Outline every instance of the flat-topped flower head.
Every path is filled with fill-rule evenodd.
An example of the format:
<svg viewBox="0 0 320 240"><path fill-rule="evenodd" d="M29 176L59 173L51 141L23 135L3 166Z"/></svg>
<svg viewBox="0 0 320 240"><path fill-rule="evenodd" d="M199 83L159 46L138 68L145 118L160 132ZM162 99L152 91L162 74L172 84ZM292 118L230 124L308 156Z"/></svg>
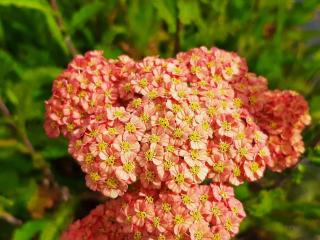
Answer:
<svg viewBox="0 0 320 240"><path fill-rule="evenodd" d="M201 47L178 53L175 58L162 59L158 57L149 57L137 62L123 55L114 60L104 58L102 51L91 51L82 56L76 56L66 69L53 83L52 97L47 101L44 127L49 137L58 137L61 133L69 140L68 151L76 159L85 175L88 187L111 198L124 197L109 201L95 210L87 217L77 222L63 235L62 239L155 239L164 240L171 239L218 240L231 238L238 232L240 222L246 216L241 203L235 199L232 185L238 185L246 181L255 181L262 177L266 168L279 172L296 164L304 149L301 133L304 127L310 123L307 104L303 97L292 91L268 90L267 79L249 72L245 60L236 54L219 49ZM213 182L210 186L199 185L206 181Z"/></svg>
<svg viewBox="0 0 320 240"><path fill-rule="evenodd" d="M214 195L213 189L225 189L222 185L211 184L210 186L194 186L189 188L187 192L181 192L180 194L162 190L150 191L143 190L137 186L138 190L134 192L128 192L121 198L111 200L106 203L99 206L86 217L72 224L69 228L62 236L62 240L69 239L74 235L79 239L110 239L109 236L119 236L119 238L112 238L121 240L130 239L182 239L191 240L224 239L228 240L238 232L239 225L245 216L241 202L234 198L233 190L229 191L228 199L217 199Z"/></svg>

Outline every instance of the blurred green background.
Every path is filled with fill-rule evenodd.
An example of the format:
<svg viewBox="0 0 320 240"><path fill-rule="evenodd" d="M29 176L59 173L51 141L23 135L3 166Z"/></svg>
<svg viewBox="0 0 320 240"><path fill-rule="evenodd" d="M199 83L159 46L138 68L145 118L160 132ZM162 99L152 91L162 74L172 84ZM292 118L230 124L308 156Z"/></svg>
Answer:
<svg viewBox="0 0 320 240"><path fill-rule="evenodd" d="M235 51L247 59L250 70L268 78L270 88L293 89L304 95L309 102L313 123L303 132L307 150L300 165L281 174L267 172L265 178L256 183L243 185L235 190L244 204L248 216L241 226L241 231L236 239L307 239L320 239L320 52L320 0L213 0L151 0L119 0L71 0L0 0L0 107L1 111L0 128L0 239L37 239L46 240L57 239L65 227L75 219L84 216L100 202L106 201L102 196L87 189L81 171L68 154L66 142L63 138L51 140L47 138L42 127L44 116L44 100L50 97L52 82L72 58L73 54L93 49L103 49L106 57L114 58L124 53L138 60L147 55L173 56L177 52L200 46L217 46L226 50Z"/></svg>

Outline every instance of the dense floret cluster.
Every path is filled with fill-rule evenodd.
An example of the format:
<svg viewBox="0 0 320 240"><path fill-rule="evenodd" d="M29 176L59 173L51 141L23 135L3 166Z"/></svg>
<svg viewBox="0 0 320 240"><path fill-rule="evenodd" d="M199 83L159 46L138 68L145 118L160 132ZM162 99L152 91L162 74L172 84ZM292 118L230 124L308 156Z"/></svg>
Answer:
<svg viewBox="0 0 320 240"><path fill-rule="evenodd" d="M158 240L193 239L191 240L212 239L228 239L233 236L238 232L240 222L245 216L241 202L234 198L233 188L219 184L211 184L192 187L182 194L178 194L166 191L144 191L137 193L127 193L120 199L112 200L96 208L86 217L74 223L62 236L62 240L79 239L102 239L106 240L125 239L131 239L138 240L143 239Z"/></svg>
<svg viewBox="0 0 320 240"><path fill-rule="evenodd" d="M131 212L138 206L152 208L150 217L155 217L156 209L160 209L164 196L180 198L191 191L198 192L207 187L196 187L206 179L222 186L238 185L245 181L254 181L262 177L267 166L274 171L280 171L296 164L300 155L304 150L301 133L305 125L309 124L308 106L304 99L293 91L269 91L266 79L249 72L245 60L236 55L216 48L209 49L202 47L178 54L175 58L163 59L156 57L147 57L138 63L126 56L121 56L115 60L105 59L100 51L91 51L82 56L77 56L54 82L52 96L46 103L46 114L45 129L49 136L56 137L62 134L69 139L69 152L78 161L86 175L87 185L93 190L102 192L106 196L113 198L124 195ZM119 219L105 222L99 220L103 211L110 212L109 204L120 204L121 200L116 200L100 207L78 224L85 224L98 212L97 219L101 224L122 224L118 234L124 234L125 223ZM153 228L148 215L148 221L138 221L130 223L131 234L137 231L155 237ZM189 208L177 200L175 209L180 209L186 213L185 226L191 239L213 239L193 237L197 230L188 226L193 217ZM161 193L151 205L139 198L144 191ZM125 194L131 184L139 184L140 195ZM163 237L157 239L170 239L172 231L178 236L176 231L163 226ZM211 227L215 227L217 222L196 225L206 232ZM172 223L176 213L172 213L172 219L165 220ZM224 209L231 208L224 200Z"/></svg>

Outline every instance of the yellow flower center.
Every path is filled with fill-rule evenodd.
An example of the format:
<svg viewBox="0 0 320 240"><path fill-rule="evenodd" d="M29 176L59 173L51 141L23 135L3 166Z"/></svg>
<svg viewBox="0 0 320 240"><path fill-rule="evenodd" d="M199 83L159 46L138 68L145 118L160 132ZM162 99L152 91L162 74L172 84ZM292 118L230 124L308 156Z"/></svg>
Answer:
<svg viewBox="0 0 320 240"><path fill-rule="evenodd" d="M242 147L239 149L239 153L240 157L243 157L247 155L248 153L248 149L246 147Z"/></svg>
<svg viewBox="0 0 320 240"><path fill-rule="evenodd" d="M137 214L136 214L139 219L145 219L147 215L148 214L144 211L138 211Z"/></svg>
<svg viewBox="0 0 320 240"><path fill-rule="evenodd" d="M132 171L135 169L135 165L134 162L130 161L128 161L124 163L123 167L124 171L125 171L128 173L134 172Z"/></svg>
<svg viewBox="0 0 320 240"><path fill-rule="evenodd" d="M181 106L177 104L173 104L172 109L173 107L173 112L177 113L181 111L182 110Z"/></svg>
<svg viewBox="0 0 320 240"><path fill-rule="evenodd" d="M237 136L237 139L240 140L244 139L245 137L245 133L241 132L239 132Z"/></svg>
<svg viewBox="0 0 320 240"><path fill-rule="evenodd" d="M114 115L116 118L120 118L124 116L124 112L120 110L116 110L115 112L114 110Z"/></svg>
<svg viewBox="0 0 320 240"><path fill-rule="evenodd" d="M223 121L222 124L222 128L226 131L231 131L231 123L227 121Z"/></svg>
<svg viewBox="0 0 320 240"><path fill-rule="evenodd" d="M112 189L116 189L118 185L117 182L117 180L113 178L109 178L108 180L107 178L106 184L108 188Z"/></svg>
<svg viewBox="0 0 320 240"><path fill-rule="evenodd" d="M196 166L191 167L191 172L194 176L195 175L199 174L200 170L200 166L194 165Z"/></svg>
<svg viewBox="0 0 320 240"><path fill-rule="evenodd" d="M227 231L231 232L233 225L230 218L227 218L226 222L225 222L224 226Z"/></svg>
<svg viewBox="0 0 320 240"><path fill-rule="evenodd" d="M75 145L78 150L81 146L82 144L82 141L80 140L76 140L76 141Z"/></svg>
<svg viewBox="0 0 320 240"><path fill-rule="evenodd" d="M190 108L194 111L199 109L200 107L200 103L198 102L191 102L190 104Z"/></svg>
<svg viewBox="0 0 320 240"><path fill-rule="evenodd" d="M206 121L202 123L202 128L206 131L208 131L210 128L210 124Z"/></svg>
<svg viewBox="0 0 320 240"><path fill-rule="evenodd" d="M208 113L210 117L214 117L217 111L216 107L212 106L208 107Z"/></svg>
<svg viewBox="0 0 320 240"><path fill-rule="evenodd" d="M178 184L183 184L185 180L185 178L183 173L178 173L175 177L175 182Z"/></svg>
<svg viewBox="0 0 320 240"><path fill-rule="evenodd" d="M194 142L199 142L201 139L201 137L199 133L198 132L194 132L190 134L189 139Z"/></svg>
<svg viewBox="0 0 320 240"><path fill-rule="evenodd" d="M249 96L248 101L249 99L249 103L253 105L256 104L257 100L257 97L255 96Z"/></svg>
<svg viewBox="0 0 320 240"><path fill-rule="evenodd" d="M241 171L239 167L238 166L234 166L233 169L233 174L237 177L241 175Z"/></svg>
<svg viewBox="0 0 320 240"><path fill-rule="evenodd" d="M156 228L157 227L160 225L160 218L159 217L155 217L153 220L153 224Z"/></svg>
<svg viewBox="0 0 320 240"><path fill-rule="evenodd" d="M154 198L151 196L146 196L146 198L145 198L147 203L153 203L154 202Z"/></svg>
<svg viewBox="0 0 320 240"><path fill-rule="evenodd" d="M226 70L226 74L229 76L232 76L233 74L233 69L231 67L228 67L224 70Z"/></svg>
<svg viewBox="0 0 320 240"><path fill-rule="evenodd" d="M198 221L202 219L202 216L199 210L193 210L195 211L191 212L191 215L195 221Z"/></svg>
<svg viewBox="0 0 320 240"><path fill-rule="evenodd" d="M258 154L260 157L264 157L267 156L267 151L264 149L260 149L262 150L259 150Z"/></svg>
<svg viewBox="0 0 320 240"><path fill-rule="evenodd" d="M235 98L234 97L233 102L236 108L240 108L242 105L243 104L241 99L239 98Z"/></svg>
<svg viewBox="0 0 320 240"><path fill-rule="evenodd" d="M115 157L112 155L111 155L107 157L106 161L105 161L108 166L113 166L115 162Z"/></svg>
<svg viewBox="0 0 320 240"><path fill-rule="evenodd" d="M153 157L154 159L155 153L155 152L151 150L147 150L149 151L146 151L145 155L145 159L148 161L152 161Z"/></svg>
<svg viewBox="0 0 320 240"><path fill-rule="evenodd" d="M168 145L166 148L167 151L172 153L173 152L175 151L175 147L172 145Z"/></svg>
<svg viewBox="0 0 320 240"><path fill-rule="evenodd" d="M148 86L148 82L147 79L144 78L140 80L139 83L138 83L141 88L146 88Z"/></svg>
<svg viewBox="0 0 320 240"><path fill-rule="evenodd" d="M181 138L183 135L183 133L181 129L180 128L176 128L173 133L173 136L176 138Z"/></svg>
<svg viewBox="0 0 320 240"><path fill-rule="evenodd" d="M178 75L182 73L182 69L178 67L174 67L173 72L174 74L178 74Z"/></svg>
<svg viewBox="0 0 320 240"><path fill-rule="evenodd" d="M145 177L148 182L153 182L153 181L155 177L155 176L154 172L150 171L147 171L146 173L146 177Z"/></svg>
<svg viewBox="0 0 320 240"><path fill-rule="evenodd" d="M229 144L225 142L221 141L219 145L219 148L220 152L225 153L229 150L230 144Z"/></svg>
<svg viewBox="0 0 320 240"><path fill-rule="evenodd" d="M134 240L141 240L142 238L142 233L140 232L136 232L134 235Z"/></svg>
<svg viewBox="0 0 320 240"><path fill-rule="evenodd" d="M96 182L100 180L101 179L100 175L96 172L92 172L91 174L90 172L90 177L92 180L92 181Z"/></svg>
<svg viewBox="0 0 320 240"><path fill-rule="evenodd" d="M109 129L107 130L109 135L117 135L118 134L118 130L115 128L109 127L111 128L107 128Z"/></svg>
<svg viewBox="0 0 320 240"><path fill-rule="evenodd" d="M153 90L149 92L148 95L149 98L152 99L156 98L158 95L157 91L155 90Z"/></svg>
<svg viewBox="0 0 320 240"><path fill-rule="evenodd" d="M213 170L218 173L222 173L224 171L225 165L222 161L219 161L213 164Z"/></svg>
<svg viewBox="0 0 320 240"><path fill-rule="evenodd" d="M132 133L136 132L136 128L134 124L130 122L126 124L125 129L127 131L130 133Z"/></svg>
<svg viewBox="0 0 320 240"><path fill-rule="evenodd" d="M133 100L132 103L132 104L134 108L139 108L137 107L141 106L142 102L142 99L141 98L137 98Z"/></svg>
<svg viewBox="0 0 320 240"><path fill-rule="evenodd" d="M259 167L258 163L254 161L250 164L250 168L253 173L256 173L258 171Z"/></svg>
<svg viewBox="0 0 320 240"><path fill-rule="evenodd" d="M186 92L183 90L179 90L177 94L179 96L177 97L184 98L186 96Z"/></svg>
<svg viewBox="0 0 320 240"><path fill-rule="evenodd" d="M100 151L104 151L106 148L108 144L105 142L100 142L98 145L99 152Z"/></svg>
<svg viewBox="0 0 320 240"><path fill-rule="evenodd" d="M75 126L74 128L74 124L67 124L67 131L72 132L70 131L74 130Z"/></svg>
<svg viewBox="0 0 320 240"><path fill-rule="evenodd" d="M164 127L169 127L169 120L165 118L160 117L158 121L161 126Z"/></svg>
<svg viewBox="0 0 320 240"><path fill-rule="evenodd" d="M199 159L200 155L199 150L195 149L192 149L190 153L192 160L195 160Z"/></svg>
<svg viewBox="0 0 320 240"><path fill-rule="evenodd" d="M93 138L97 137L98 133L99 134L98 130L94 129L96 130L91 131L89 134L89 136Z"/></svg>
<svg viewBox="0 0 320 240"><path fill-rule="evenodd" d="M171 170L169 169L173 166L173 162L171 160L167 159L165 159L163 165L164 163L164 168L166 171Z"/></svg>
<svg viewBox="0 0 320 240"><path fill-rule="evenodd" d="M202 194L200 197L200 201L203 203L207 201L208 201L208 195L206 194Z"/></svg>
<svg viewBox="0 0 320 240"><path fill-rule="evenodd" d="M145 113L142 113L140 117L141 118L143 122L148 122L150 120L150 116Z"/></svg>
<svg viewBox="0 0 320 240"><path fill-rule="evenodd" d="M158 240L166 240L166 239L165 235L161 234L160 234L157 239Z"/></svg>
<svg viewBox="0 0 320 240"><path fill-rule="evenodd" d="M211 209L212 214L216 217L221 215L221 211L219 207L217 206L212 206Z"/></svg>
<svg viewBox="0 0 320 240"><path fill-rule="evenodd" d="M212 99L213 97L214 99L215 95L213 91L212 90L208 90L207 92L206 90L206 95L207 97Z"/></svg>
<svg viewBox="0 0 320 240"><path fill-rule="evenodd" d="M228 195L224 190L220 190L219 193L220 196L224 199L225 199L229 196Z"/></svg>
<svg viewBox="0 0 320 240"><path fill-rule="evenodd" d="M191 204L192 201L190 196L186 195L183 195L182 200L185 205L187 205Z"/></svg>
<svg viewBox="0 0 320 240"><path fill-rule="evenodd" d="M89 153L87 153L85 157L85 162L87 163L91 163L93 159L93 155Z"/></svg>
<svg viewBox="0 0 320 240"><path fill-rule="evenodd" d="M199 66L192 66L191 71L191 73L195 74L200 72L201 71L201 67Z"/></svg>
<svg viewBox="0 0 320 240"><path fill-rule="evenodd" d="M217 233L213 235L212 240L221 240L222 238L221 239L221 234L219 233Z"/></svg>
<svg viewBox="0 0 320 240"><path fill-rule="evenodd" d="M194 235L195 239L196 240L202 240L204 236L203 232L199 231L196 231Z"/></svg>
<svg viewBox="0 0 320 240"><path fill-rule="evenodd" d="M105 97L110 97L111 95L111 90L106 90L104 93Z"/></svg>
<svg viewBox="0 0 320 240"><path fill-rule="evenodd" d="M185 221L185 220L182 215L179 214L175 216L174 220L176 225L179 225L184 223Z"/></svg>
<svg viewBox="0 0 320 240"><path fill-rule="evenodd" d="M123 152L124 151L125 152L129 152L130 148L130 143L127 141L122 141L120 144L120 146Z"/></svg>
<svg viewBox="0 0 320 240"><path fill-rule="evenodd" d="M165 203L162 204L162 207L163 211L167 213L171 211L171 205L170 204L165 202Z"/></svg>
<svg viewBox="0 0 320 240"><path fill-rule="evenodd" d="M132 87L133 86L129 83L127 83L124 87L125 92L127 92L127 93L131 91Z"/></svg>

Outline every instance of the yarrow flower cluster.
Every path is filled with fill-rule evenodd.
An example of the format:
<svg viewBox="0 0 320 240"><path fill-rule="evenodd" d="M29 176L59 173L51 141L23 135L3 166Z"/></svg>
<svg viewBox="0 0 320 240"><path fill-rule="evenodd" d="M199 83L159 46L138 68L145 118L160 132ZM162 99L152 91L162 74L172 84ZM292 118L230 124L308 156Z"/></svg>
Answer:
<svg viewBox="0 0 320 240"><path fill-rule="evenodd" d="M62 134L69 139L69 152L78 162L85 173L87 185L93 190L102 192L106 196L113 198L125 195L130 184L138 183L141 191L170 191L171 196L180 197L207 179L222 186L238 185L246 181L254 181L262 177L267 166L274 171L281 171L296 164L304 149L300 131L310 122L307 104L303 98L293 91L269 91L266 79L249 72L245 60L236 55L216 48L209 49L202 47L178 54L175 58L163 59L156 57L147 57L138 63L126 56L120 56L117 60L105 59L100 51L91 51L82 56L77 56L54 82L52 96L46 103L46 113L45 130L50 137L56 137ZM145 227L132 225L131 233L137 230L151 234L149 225ZM158 200L156 200L153 209L157 208ZM195 239L211 239L209 238L191 238ZM194 234L189 231L188 236Z"/></svg>
<svg viewBox="0 0 320 240"><path fill-rule="evenodd" d="M109 201L105 204L99 206L95 209L85 218L74 223L62 236L62 240L77 239L132 239L136 240L145 239L153 240L182 239L190 239L195 240L208 239L228 239L238 233L239 225L245 215L241 202L234 198L233 188L220 184L212 184L191 187L184 194L178 194L166 191L144 191L137 193L128 193L124 194L123 198Z"/></svg>

